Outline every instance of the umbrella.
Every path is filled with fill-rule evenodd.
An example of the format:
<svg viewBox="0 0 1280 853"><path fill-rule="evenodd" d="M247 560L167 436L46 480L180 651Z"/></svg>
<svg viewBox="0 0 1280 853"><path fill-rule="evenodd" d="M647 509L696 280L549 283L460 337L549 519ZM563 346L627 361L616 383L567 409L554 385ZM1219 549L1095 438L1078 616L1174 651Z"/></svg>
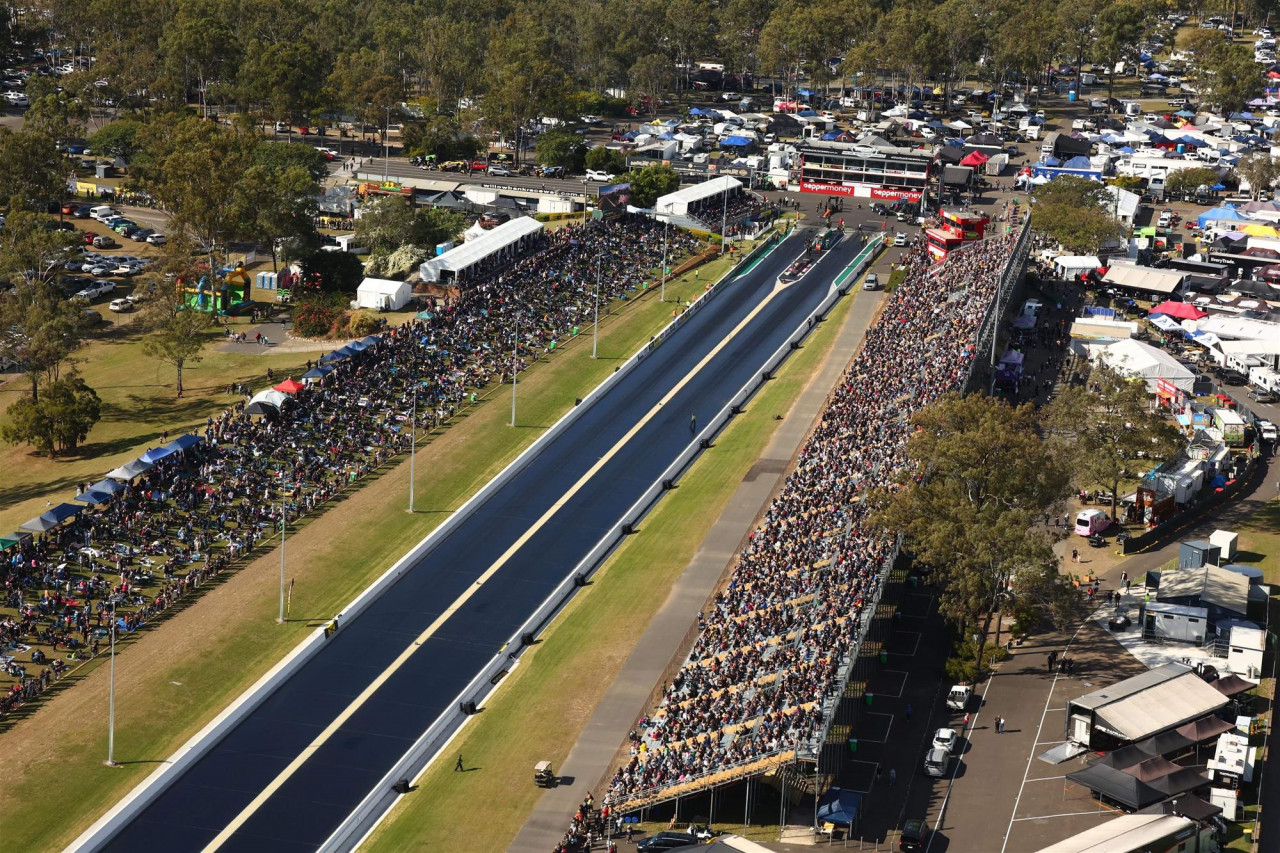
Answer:
<svg viewBox="0 0 1280 853"><path fill-rule="evenodd" d="M289 394L293 394L305 389L306 385L290 377L289 378L275 386L274 389L283 393Z"/></svg>
<svg viewBox="0 0 1280 853"><path fill-rule="evenodd" d="M145 461L141 459L136 459L111 471L106 475L108 478L125 481L129 481L144 473L154 467L153 463Z"/></svg>

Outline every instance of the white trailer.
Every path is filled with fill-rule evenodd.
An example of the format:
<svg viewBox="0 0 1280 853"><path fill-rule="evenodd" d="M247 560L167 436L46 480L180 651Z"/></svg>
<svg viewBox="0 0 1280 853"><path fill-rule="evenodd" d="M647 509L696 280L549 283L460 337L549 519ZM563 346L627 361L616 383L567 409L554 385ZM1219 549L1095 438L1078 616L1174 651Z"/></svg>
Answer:
<svg viewBox="0 0 1280 853"><path fill-rule="evenodd" d="M1276 393L1280 393L1280 373L1268 367L1252 367L1249 371L1248 375L1250 384L1257 388L1271 391Z"/></svg>

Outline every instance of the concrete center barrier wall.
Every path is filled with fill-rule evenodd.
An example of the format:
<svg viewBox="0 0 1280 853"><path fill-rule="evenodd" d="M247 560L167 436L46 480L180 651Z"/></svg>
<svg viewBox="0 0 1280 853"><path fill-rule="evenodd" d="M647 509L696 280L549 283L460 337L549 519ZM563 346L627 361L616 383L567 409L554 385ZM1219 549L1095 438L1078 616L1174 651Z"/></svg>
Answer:
<svg viewBox="0 0 1280 853"><path fill-rule="evenodd" d="M835 304L868 265L879 248L881 237L874 238L847 269L839 275L820 304L774 353L765 360L761 369L740 389L606 534L596 544L524 623L503 648L456 698L450 710L442 714L423 734L321 847L322 853L354 850L401 795L392 789L397 782L415 779L466 720L460 706L469 700L479 705L495 688L530 639L536 638L552 617L577 591L580 581L589 577L701 452L704 439L709 442L741 408ZM660 335L637 355L637 361L666 339ZM755 251L734 268L738 269L755 260Z"/></svg>
<svg viewBox="0 0 1280 853"><path fill-rule="evenodd" d="M582 403L568 411L539 438L352 601L325 627L316 629L120 801L66 848L70 851L94 851L100 849L317 653L328 638L341 630L515 476L525 469L542 451L649 354L725 288L749 264L782 241L777 232L763 241L691 303L690 307L669 323L662 331L584 397ZM492 664L475 683L490 680Z"/></svg>

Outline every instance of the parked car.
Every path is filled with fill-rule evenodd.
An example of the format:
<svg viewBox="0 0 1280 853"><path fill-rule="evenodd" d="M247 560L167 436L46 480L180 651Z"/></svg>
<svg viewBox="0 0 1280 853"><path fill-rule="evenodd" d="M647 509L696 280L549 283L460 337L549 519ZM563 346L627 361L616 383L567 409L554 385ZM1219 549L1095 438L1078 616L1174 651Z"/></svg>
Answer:
<svg viewBox="0 0 1280 853"><path fill-rule="evenodd" d="M637 842L636 849L642 853L650 853L654 851L667 851L698 844L699 840L692 833L663 831Z"/></svg>
<svg viewBox="0 0 1280 853"><path fill-rule="evenodd" d="M117 233L125 237L129 237L133 232L139 229L137 223L131 221L127 221L118 224L113 229Z"/></svg>
<svg viewBox="0 0 1280 853"><path fill-rule="evenodd" d="M488 167L487 171L490 176L501 177L511 177L514 173L506 164L493 164Z"/></svg>
<svg viewBox="0 0 1280 853"><path fill-rule="evenodd" d="M75 297L85 299L91 301L96 298L113 292L115 288L115 283L108 281L104 281L96 280L89 285L83 288L75 294Z"/></svg>
<svg viewBox="0 0 1280 853"><path fill-rule="evenodd" d="M958 735L955 729L945 727L937 729L933 737L932 744L934 748L946 750L950 754L955 753L958 743Z"/></svg>
<svg viewBox="0 0 1280 853"><path fill-rule="evenodd" d="M118 248L119 245L112 237L104 235L94 236L91 242L95 248L106 249Z"/></svg>
<svg viewBox="0 0 1280 853"><path fill-rule="evenodd" d="M923 771L928 777L941 778L945 776L950 768L951 756L948 751L937 747L932 747L926 754L923 764Z"/></svg>
<svg viewBox="0 0 1280 853"><path fill-rule="evenodd" d="M138 242L145 242L147 238L156 233L154 229L146 228L138 228L128 235L131 240Z"/></svg>
<svg viewBox="0 0 1280 853"><path fill-rule="evenodd" d="M126 298L118 298L110 302L108 306L110 311L118 313L128 312L132 310L134 306L133 302Z"/></svg>
<svg viewBox="0 0 1280 853"><path fill-rule="evenodd" d="M927 847L929 829L926 823L920 819L910 819L905 821L899 835L898 850L902 853L922 853Z"/></svg>
<svg viewBox="0 0 1280 853"><path fill-rule="evenodd" d="M868 273L864 279L864 290L871 291L879 290L881 286L877 273Z"/></svg>
<svg viewBox="0 0 1280 853"><path fill-rule="evenodd" d="M611 183L615 178L615 176L603 170L592 170L588 169L583 180L584 183L593 182Z"/></svg>
<svg viewBox="0 0 1280 853"><path fill-rule="evenodd" d="M155 246L163 246L166 242L166 237L162 234L151 234L146 238L146 242Z"/></svg>
<svg viewBox="0 0 1280 853"><path fill-rule="evenodd" d="M896 247L904 247L907 243L906 235L902 232L897 232L894 237L893 244Z"/></svg>

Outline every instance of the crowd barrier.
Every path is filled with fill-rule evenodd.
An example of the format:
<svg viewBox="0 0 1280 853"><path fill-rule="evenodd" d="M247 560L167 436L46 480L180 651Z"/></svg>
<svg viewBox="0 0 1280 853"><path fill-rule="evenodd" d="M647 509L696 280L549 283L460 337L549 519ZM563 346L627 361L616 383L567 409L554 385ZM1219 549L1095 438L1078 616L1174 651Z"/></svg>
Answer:
<svg viewBox="0 0 1280 853"><path fill-rule="evenodd" d="M506 467L351 602L322 628L318 628L188 741L68 847L69 851L94 851L100 849L301 668L318 652L328 639L337 634L447 536L528 465L595 402L638 365L654 346L667 338L740 274L747 265L781 241L777 233L763 241L716 281L651 341L599 384ZM461 720L460 703L466 695L480 695L477 686L489 682L495 670L492 662L455 702L452 713L445 712L419 741L435 743L442 723L451 723L450 736ZM504 650L494 660L506 663L509 654Z"/></svg>

